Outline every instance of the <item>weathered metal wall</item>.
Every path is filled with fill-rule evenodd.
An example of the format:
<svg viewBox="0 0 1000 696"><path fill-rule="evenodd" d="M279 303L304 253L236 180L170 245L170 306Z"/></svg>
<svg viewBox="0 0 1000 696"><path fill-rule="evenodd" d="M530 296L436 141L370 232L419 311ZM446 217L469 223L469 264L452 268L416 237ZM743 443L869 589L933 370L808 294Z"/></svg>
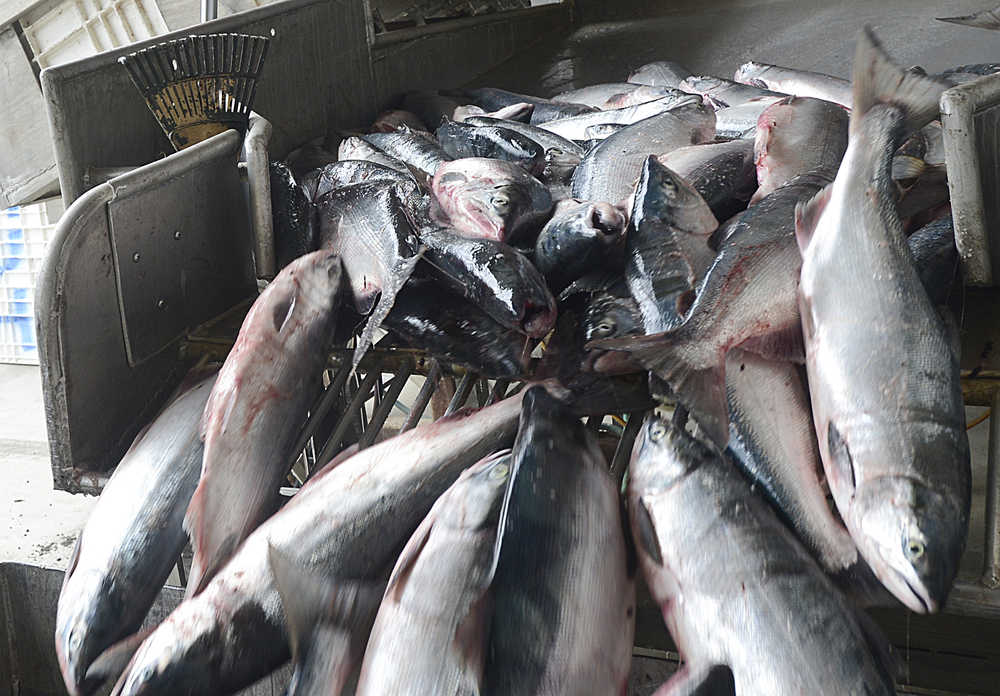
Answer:
<svg viewBox="0 0 1000 696"><path fill-rule="evenodd" d="M376 37L372 50L372 67L379 106L389 103L405 91L412 90L457 87L509 59L527 47L548 37L562 39L561 30L569 24L570 14L568 5L552 5L526 10L519 10L438 25L441 31L434 32L434 26L393 32Z"/></svg>
<svg viewBox="0 0 1000 696"><path fill-rule="evenodd" d="M3 76L0 80L0 210L55 192L56 172L55 160L44 117L42 96L31 66L12 27L0 28L0 63L3 67Z"/></svg>
<svg viewBox="0 0 1000 696"><path fill-rule="evenodd" d="M357 122L372 114L374 99L370 75L363 3L359 0L290 0L155 38L83 60L47 69L41 75L64 201L68 204L85 191L84 176L88 168L143 165L171 151L164 135L117 59L139 48L192 33L230 32L258 34L273 37L259 83L254 108L275 125L272 145L277 152L324 133L330 120Z"/></svg>

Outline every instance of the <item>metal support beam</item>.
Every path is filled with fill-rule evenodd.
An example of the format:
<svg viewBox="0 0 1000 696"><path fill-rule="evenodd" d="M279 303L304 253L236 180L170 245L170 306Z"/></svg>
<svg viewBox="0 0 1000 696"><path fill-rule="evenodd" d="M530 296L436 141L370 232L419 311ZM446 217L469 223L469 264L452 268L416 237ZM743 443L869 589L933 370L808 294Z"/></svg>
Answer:
<svg viewBox="0 0 1000 696"><path fill-rule="evenodd" d="M986 524L984 544L984 565L982 583L989 588L1000 588L1000 389L993 394L990 422L986 479L986 505L985 516Z"/></svg>

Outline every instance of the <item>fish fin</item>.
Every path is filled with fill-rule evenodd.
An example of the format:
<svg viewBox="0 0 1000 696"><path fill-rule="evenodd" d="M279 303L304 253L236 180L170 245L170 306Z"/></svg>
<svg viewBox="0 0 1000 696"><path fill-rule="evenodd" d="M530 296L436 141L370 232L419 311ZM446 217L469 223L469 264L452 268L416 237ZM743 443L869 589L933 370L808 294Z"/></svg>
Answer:
<svg viewBox="0 0 1000 696"><path fill-rule="evenodd" d="M895 155L892 160L892 178L897 181L917 178L927 167L925 161L920 158L907 155Z"/></svg>
<svg viewBox="0 0 1000 696"><path fill-rule="evenodd" d="M715 665L709 668L694 669L686 665L680 669L662 686L655 692L653 696L735 696L736 692L734 675L730 667L726 665Z"/></svg>
<svg viewBox="0 0 1000 696"><path fill-rule="evenodd" d="M689 410L702 429L723 450L728 440L728 410L725 386L725 352L713 356L709 364L694 366L684 356L693 346L685 328L688 324L683 324L665 333L592 341L586 345L587 350L606 349L628 352L644 367L665 381L677 397Z"/></svg>
<svg viewBox="0 0 1000 696"><path fill-rule="evenodd" d="M139 631L117 642L100 654L87 669L85 679L102 684L110 679L118 679L126 670L134 655L144 641L153 631L155 627L150 627Z"/></svg>
<svg viewBox="0 0 1000 696"><path fill-rule="evenodd" d="M984 10L974 14L961 16L947 17L939 17L935 20L960 25L993 30L1000 30L1000 6L990 10Z"/></svg>
<svg viewBox="0 0 1000 696"><path fill-rule="evenodd" d="M436 511L432 509L422 521L406 544L397 561L390 576L386 592L386 598L398 603L415 564L428 540L436 518Z"/></svg>
<svg viewBox="0 0 1000 696"><path fill-rule="evenodd" d="M949 85L937 80L908 71L894 63L888 56L870 27L866 26L858 37L853 70L853 106L850 118L850 133L856 132L862 116L876 103L892 104L904 110L904 130L911 133L938 117L940 96Z"/></svg>
<svg viewBox="0 0 1000 696"><path fill-rule="evenodd" d="M664 565L660 549L660 544L653 520L643 499L639 496L634 513L634 518L638 534L638 542L651 560L659 566Z"/></svg>
<svg viewBox="0 0 1000 696"><path fill-rule="evenodd" d="M809 201L801 201L796 204L794 216L795 235L800 251L804 252L808 246L817 224L831 197L832 189L832 183L819 191Z"/></svg>
<svg viewBox="0 0 1000 696"><path fill-rule="evenodd" d="M800 321L787 327L765 334L752 337L741 343L738 347L743 350L753 353L768 360L801 364L805 363L805 348L802 330Z"/></svg>
<svg viewBox="0 0 1000 696"><path fill-rule="evenodd" d="M268 561L281 601L287 624L290 644L294 661L299 661L317 625L324 624L340 627L353 636L357 635L373 622L384 591L384 584L380 582L334 579L329 579L299 564L293 558L268 543Z"/></svg>
<svg viewBox="0 0 1000 696"><path fill-rule="evenodd" d="M358 339L352 361L352 375L356 370L361 360L374 341L374 332L392 309L396 296L413 272L414 268L423 255L423 249L420 249L415 255L399 260L391 271L385 285L381 290L379 299L371 313Z"/></svg>

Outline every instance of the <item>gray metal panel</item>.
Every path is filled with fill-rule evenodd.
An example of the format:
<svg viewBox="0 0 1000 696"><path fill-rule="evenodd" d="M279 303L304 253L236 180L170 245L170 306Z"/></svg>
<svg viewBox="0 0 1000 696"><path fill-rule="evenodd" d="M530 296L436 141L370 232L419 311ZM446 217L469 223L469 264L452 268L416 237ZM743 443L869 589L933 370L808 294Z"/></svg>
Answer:
<svg viewBox="0 0 1000 696"><path fill-rule="evenodd" d="M372 62L378 104L385 104L406 91L460 86L547 36L556 35L557 30L569 23L569 7L564 4L508 12L393 32L376 37L372 51Z"/></svg>
<svg viewBox="0 0 1000 696"><path fill-rule="evenodd" d="M183 186L183 172L213 166L214 161L234 162L240 138L231 131L151 165L140 171L93 188L69 207L57 226L39 279L36 296L36 320L45 406L55 488L64 490L98 492L105 474L116 465L136 434L161 405L187 369L170 345L136 367L129 363L122 324L107 206L118 196L128 195L127 186L145 180L159 186L163 199L193 210L203 210L212 219L242 216L245 240L240 246L245 249L251 244L243 195L224 197L227 188L213 184L187 193L187 200L173 195L174 188ZM209 319L222 298L238 295L228 281L237 268L246 271L243 297L253 292L254 276L245 256L233 254L232 268L220 274L218 289L202 284L205 302L189 304L184 317L193 324ZM153 212L133 221L139 231L154 226ZM160 310L149 308L153 316Z"/></svg>
<svg viewBox="0 0 1000 696"><path fill-rule="evenodd" d="M974 285L995 285L1000 261L1000 241L997 236L1000 225L1000 75L992 75L946 90L941 100L943 135L957 247L964 266L966 281Z"/></svg>
<svg viewBox="0 0 1000 696"><path fill-rule="evenodd" d="M252 250L253 240L236 162L241 138L234 129L195 145L176 156L130 172L111 181L116 193L107 206L115 271L129 364L138 366L182 336L186 330L226 310L252 294L255 288Z"/></svg>
<svg viewBox="0 0 1000 696"><path fill-rule="evenodd" d="M12 563L0 563L0 630L0 693L4 696L64 696L66 692L60 674L54 647L55 619L56 606L64 575L62 571ZM183 589L168 586L163 588L143 625L149 628L160 623L183 599ZM282 693L290 678L291 666L285 666L253 686L240 692L240 696L274 696ZM112 689L110 683L97 693L103 696Z"/></svg>
<svg viewBox="0 0 1000 696"><path fill-rule="evenodd" d="M3 77L0 81L0 164L0 209L24 203L57 192L57 177L55 159L45 122L41 117L43 106L42 96L32 68L12 26L0 31L0 63L3 67Z"/></svg>
<svg viewBox="0 0 1000 696"><path fill-rule="evenodd" d="M221 32L256 33L273 37L259 83L254 109L275 125L270 151L280 155L310 139L325 134L329 126L364 123L374 112L363 2L359 0L289 0L211 22L78 61L46 69L41 76L64 202L70 203L86 190L83 178L87 168L145 164L172 150L125 70L116 61L122 55L156 43L191 34Z"/></svg>

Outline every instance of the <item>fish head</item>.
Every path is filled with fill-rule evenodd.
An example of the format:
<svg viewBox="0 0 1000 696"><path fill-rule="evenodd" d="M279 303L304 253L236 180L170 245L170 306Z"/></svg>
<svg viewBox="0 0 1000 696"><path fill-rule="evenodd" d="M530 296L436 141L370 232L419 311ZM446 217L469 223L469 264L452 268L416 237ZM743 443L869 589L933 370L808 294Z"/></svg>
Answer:
<svg viewBox="0 0 1000 696"><path fill-rule="evenodd" d="M627 219L618 208L603 202L578 202L571 199L558 203L554 217L542 228L535 245L535 260L540 270L547 274L560 271L569 272L567 265L573 266L575 260L585 263L596 260L603 261L609 248L622 244Z"/></svg>
<svg viewBox="0 0 1000 696"><path fill-rule="evenodd" d="M689 235L707 238L718 226L718 222L708 205L694 187L678 174L659 162L655 156L650 155L644 162L632 201L632 225L638 227L647 221L657 221Z"/></svg>
<svg viewBox="0 0 1000 696"><path fill-rule="evenodd" d="M464 233L505 242L515 237L552 210L551 195L546 187L516 164L485 158L465 158L441 164L435 173L432 188L442 206Z"/></svg>
<svg viewBox="0 0 1000 696"><path fill-rule="evenodd" d="M943 606L956 575L968 528L968 509L942 492L930 488L917 480L901 477L881 477L860 485L855 494L851 515L859 533L854 536L861 552L882 584L912 611L920 613L933 613Z"/></svg>
<svg viewBox="0 0 1000 696"><path fill-rule="evenodd" d="M596 296L586 309L583 320L585 343L604 338L615 338L643 333L642 319L634 302L630 297L619 297L609 294ZM621 351L606 351L592 348L588 353L584 368L590 371L611 374L624 374L637 372L643 369L629 353Z"/></svg>
<svg viewBox="0 0 1000 696"><path fill-rule="evenodd" d="M332 309L338 303L343 274L341 259L338 255L327 250L322 250L308 254L293 262L297 294L309 302L311 306L326 310Z"/></svg>
<svg viewBox="0 0 1000 696"><path fill-rule="evenodd" d="M438 522L442 522L453 528L477 530L496 525L500 513L503 497L511 472L511 450L504 450L486 457L464 471L448 493L447 504L442 505Z"/></svg>
<svg viewBox="0 0 1000 696"><path fill-rule="evenodd" d="M576 168L580 163L582 158L577 154L553 147L545 150L544 159L544 166L541 177L546 183L553 184L563 183L568 184Z"/></svg>
<svg viewBox="0 0 1000 696"><path fill-rule="evenodd" d="M708 447L671 420L654 411L646 417L633 448L630 466L634 469L634 483L642 489L654 493L665 491L682 479L710 454Z"/></svg>
<svg viewBox="0 0 1000 696"><path fill-rule="evenodd" d="M171 696L181 693L209 693L221 691L218 681L222 658L221 651L225 640L219 623L212 615L213 607L205 602L190 600L183 603L149 635L139 648L112 692L113 696Z"/></svg>
<svg viewBox="0 0 1000 696"><path fill-rule="evenodd" d="M57 658L68 692L73 696L86 696L96 691L101 684L100 680L86 679L87 670L102 652L122 637L122 617L124 608L120 604L118 594L107 591L104 574L95 570L90 572L73 572L68 579L60 595L57 611L55 642Z"/></svg>

